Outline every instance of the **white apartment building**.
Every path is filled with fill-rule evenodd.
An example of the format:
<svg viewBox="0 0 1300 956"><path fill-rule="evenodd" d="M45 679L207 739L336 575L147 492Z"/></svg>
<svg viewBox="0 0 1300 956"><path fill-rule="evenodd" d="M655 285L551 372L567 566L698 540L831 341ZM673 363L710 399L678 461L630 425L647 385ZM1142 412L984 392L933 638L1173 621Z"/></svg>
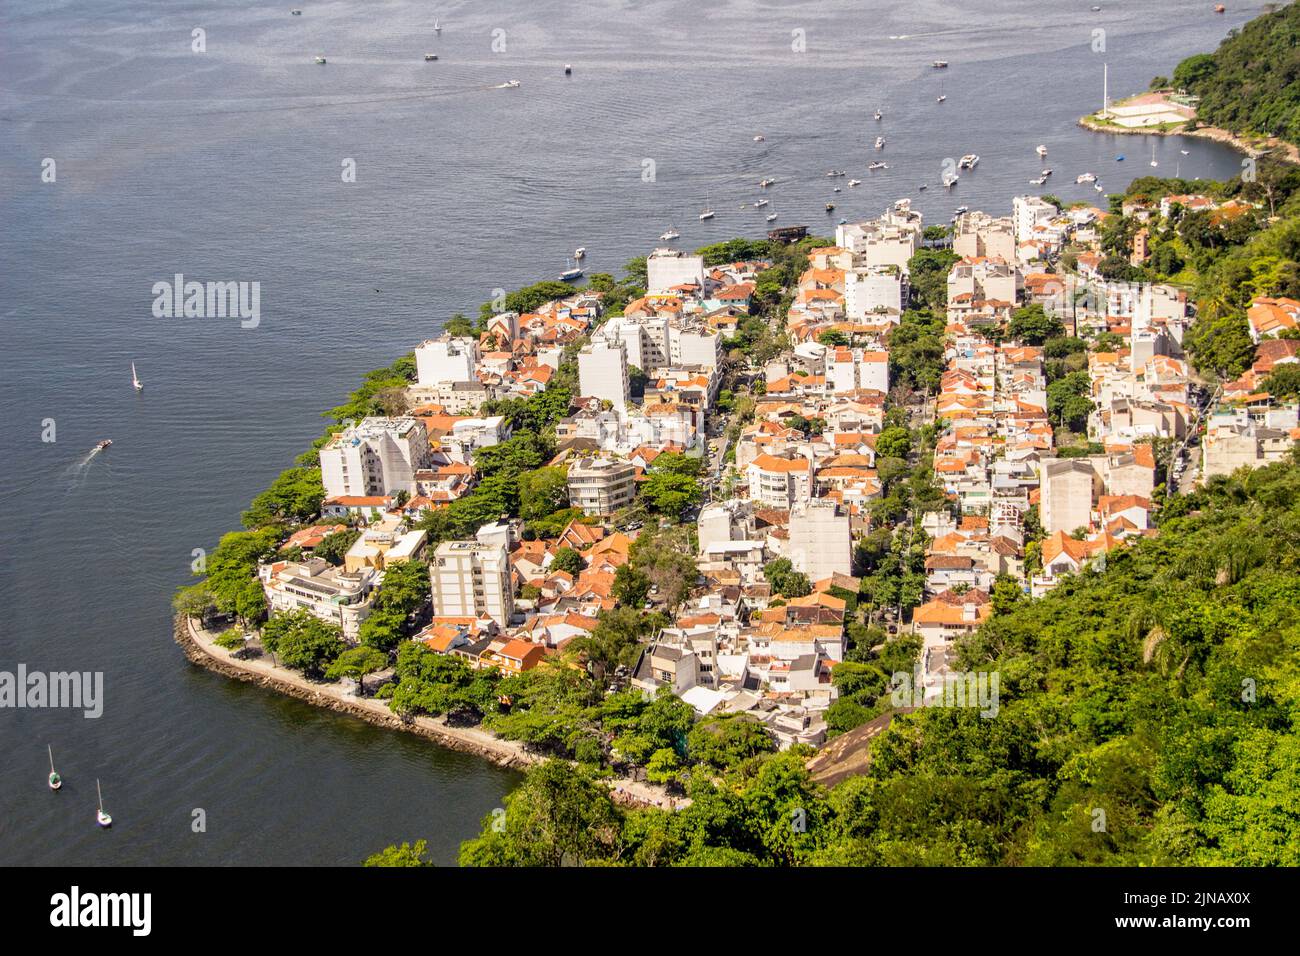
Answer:
<svg viewBox="0 0 1300 956"><path fill-rule="evenodd" d="M890 315L896 320L901 314L907 294L903 270L891 264L873 266L846 271L844 277L844 303L846 319L858 321L883 313Z"/></svg>
<svg viewBox="0 0 1300 956"><path fill-rule="evenodd" d="M1089 527L1091 519L1095 473L1091 464L1085 459L1044 460L1040 473L1040 523L1048 535L1059 531L1070 534L1080 527Z"/></svg>
<svg viewBox="0 0 1300 956"><path fill-rule="evenodd" d="M1036 196L1018 196L1013 198L1014 241L1017 245L1033 236L1035 228L1048 222L1059 214L1059 210L1052 204Z"/></svg>
<svg viewBox="0 0 1300 956"><path fill-rule="evenodd" d="M513 584L510 558L506 547L499 543L485 543L477 541L446 541L439 546L430 565L431 590L435 617L477 617L484 614L503 627L508 625L513 611Z"/></svg>
<svg viewBox="0 0 1300 956"><path fill-rule="evenodd" d="M352 643L358 642L360 624L369 616L376 579L374 568L366 567L350 573L335 567L320 558L312 558L302 562L278 562L259 565L258 574L271 615L303 610L322 620L336 625L341 629L343 638Z"/></svg>
<svg viewBox="0 0 1300 956"><path fill-rule="evenodd" d="M647 259L647 294L652 295L667 293L676 286L694 284L702 290L705 276L703 256L693 255L669 248L656 248Z"/></svg>
<svg viewBox="0 0 1300 956"><path fill-rule="evenodd" d="M833 499L818 498L793 505L790 515L788 556L796 569L805 573L811 582L822 580L836 573L850 575L852 569L850 520L848 512Z"/></svg>
<svg viewBox="0 0 1300 956"><path fill-rule="evenodd" d="M960 215L955 225L953 241L953 251L962 258L977 257L999 258L1011 263L1017 259L1017 245L1014 223L1011 217L994 218L983 212L975 211Z"/></svg>
<svg viewBox="0 0 1300 956"><path fill-rule="evenodd" d="M888 352L868 350L858 348L838 348L827 354L826 371L828 389L834 393L852 392L861 389L869 389L885 393L889 390Z"/></svg>
<svg viewBox="0 0 1300 956"><path fill-rule="evenodd" d="M480 355L476 341L470 337L456 338L445 336L436 340L426 340L415 348L417 383L420 387L432 387L445 383L473 381L476 377L475 371Z"/></svg>
<svg viewBox="0 0 1300 956"><path fill-rule="evenodd" d="M609 401L620 411L625 409L630 397L630 389L627 354L622 341L601 340L584 346L578 354L579 376L579 391L582 397L594 397Z"/></svg>
<svg viewBox="0 0 1300 956"><path fill-rule="evenodd" d="M567 478L568 490L571 506L581 508L588 516L600 516L609 515L632 503L635 493L635 466L629 462L610 458L597 457L580 459L570 466Z"/></svg>
<svg viewBox="0 0 1300 956"><path fill-rule="evenodd" d="M746 468L750 500L783 510L789 510L796 502L809 500L812 495L812 462L805 458L785 459L766 454L760 454Z"/></svg>
<svg viewBox="0 0 1300 956"><path fill-rule="evenodd" d="M332 437L319 453L325 497L394 495L399 491L414 493L414 473L425 467L430 455L430 446L424 424L412 417L404 416L395 418L370 417Z"/></svg>

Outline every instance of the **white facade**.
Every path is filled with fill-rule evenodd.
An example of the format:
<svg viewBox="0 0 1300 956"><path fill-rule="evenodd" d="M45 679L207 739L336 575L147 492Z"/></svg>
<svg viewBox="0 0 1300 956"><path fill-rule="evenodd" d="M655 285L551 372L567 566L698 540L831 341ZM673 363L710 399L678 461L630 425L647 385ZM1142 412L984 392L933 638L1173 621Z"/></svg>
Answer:
<svg viewBox="0 0 1300 956"><path fill-rule="evenodd" d="M1046 223L1057 216L1060 212L1054 205L1036 196L1018 196L1013 198L1013 216L1016 245L1032 237L1034 228Z"/></svg>
<svg viewBox="0 0 1300 956"><path fill-rule="evenodd" d="M1088 527L1091 519L1094 472L1088 461L1080 458L1044 461L1040 478L1040 523L1048 535L1060 531L1070 535L1079 527Z"/></svg>
<svg viewBox="0 0 1300 956"><path fill-rule="evenodd" d="M704 282L704 262L702 256L688 254L669 248L660 248L654 250L647 259L647 293L651 295L667 293L675 286L693 283L702 289Z"/></svg>
<svg viewBox="0 0 1300 956"><path fill-rule="evenodd" d="M480 356L476 341L469 337L455 338L446 337L436 340L426 340L415 348L417 384L422 387L431 387L444 383L470 381L475 379L475 368Z"/></svg>
<svg viewBox="0 0 1300 956"><path fill-rule="evenodd" d="M334 436L319 452L325 497L394 495L399 491L415 492L414 472L425 466L431 453L425 426L414 417L394 418L370 417Z"/></svg>
<svg viewBox="0 0 1300 956"><path fill-rule="evenodd" d="M622 341L611 343L602 341L592 343L582 348L578 355L579 375L579 390L582 397L594 397L611 402L620 411L626 407L630 394L627 354Z"/></svg>
<svg viewBox="0 0 1300 956"><path fill-rule="evenodd" d="M513 609L513 587L510 559L505 546L499 543L485 543L477 541L448 541L439 546L430 565L431 588L435 616L452 617L476 617L484 613L501 626L508 626Z"/></svg>
<svg viewBox="0 0 1300 956"><path fill-rule="evenodd" d="M788 556L796 569L805 573L811 582L822 580L836 573L850 575L852 569L850 519L847 511L833 500L821 498L795 504L791 510L789 529L789 547Z"/></svg>
<svg viewBox="0 0 1300 956"><path fill-rule="evenodd" d="M846 272L844 278L844 292L845 314L850 321L860 321L881 311L900 316L904 303L904 283L902 270L891 266L878 266L864 269L855 269Z"/></svg>

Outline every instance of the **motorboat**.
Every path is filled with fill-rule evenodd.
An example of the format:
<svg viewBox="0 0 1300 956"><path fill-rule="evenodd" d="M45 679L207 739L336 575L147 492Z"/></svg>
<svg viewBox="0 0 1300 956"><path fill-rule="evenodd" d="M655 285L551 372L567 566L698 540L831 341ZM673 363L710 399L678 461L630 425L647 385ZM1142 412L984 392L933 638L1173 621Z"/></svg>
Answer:
<svg viewBox="0 0 1300 956"><path fill-rule="evenodd" d="M327 61L324 56L317 56L314 58L314 62L319 65L325 65Z"/></svg>
<svg viewBox="0 0 1300 956"><path fill-rule="evenodd" d="M968 169L972 169L978 164L980 157L976 154L966 154L960 158L958 164L959 168Z"/></svg>
<svg viewBox="0 0 1300 956"><path fill-rule="evenodd" d="M112 445L112 439L106 439L98 442L95 447L95 451L101 451Z"/></svg>
<svg viewBox="0 0 1300 956"><path fill-rule="evenodd" d="M959 178L957 174L949 173L943 176L942 183L945 188L950 188L957 183Z"/></svg>
<svg viewBox="0 0 1300 956"><path fill-rule="evenodd" d="M855 179L851 179L847 182L849 187L854 187L861 184L861 180Z"/></svg>
<svg viewBox="0 0 1300 956"><path fill-rule="evenodd" d="M753 139L754 142L761 142L765 141L765 137L760 134L754 136Z"/></svg>
<svg viewBox="0 0 1300 956"><path fill-rule="evenodd" d="M874 170L885 169L889 168L887 164L879 161L868 164L867 170Z"/></svg>
<svg viewBox="0 0 1300 956"><path fill-rule="evenodd" d="M774 212L766 215L766 221L770 222L776 220L778 216L778 214Z"/></svg>
<svg viewBox="0 0 1300 956"><path fill-rule="evenodd" d="M661 241L673 241L680 238L680 233L675 228L669 227L671 228L660 236Z"/></svg>
<svg viewBox="0 0 1300 956"><path fill-rule="evenodd" d="M934 60L932 63L933 68L939 69L943 69L948 67L948 61L944 60Z"/></svg>
<svg viewBox="0 0 1300 956"><path fill-rule="evenodd" d="M883 116L881 109L876 109L874 113L874 119L877 121L881 121Z"/></svg>
<svg viewBox="0 0 1300 956"><path fill-rule="evenodd" d="M575 280L583 276L583 272L581 266L576 263L568 268L559 275L559 281L566 282Z"/></svg>
<svg viewBox="0 0 1300 956"><path fill-rule="evenodd" d="M438 61L438 54L426 53L424 56L424 60L427 62Z"/></svg>
<svg viewBox="0 0 1300 956"><path fill-rule="evenodd" d="M771 178L766 178L762 180L758 184L760 188L766 188L774 184L775 180Z"/></svg>
<svg viewBox="0 0 1300 956"><path fill-rule="evenodd" d="M580 260L585 258L586 252L585 247L578 247L574 253L574 260Z"/></svg>
<svg viewBox="0 0 1300 956"><path fill-rule="evenodd" d="M878 150L884 148L885 144L885 138L882 136L878 136L875 141L874 148Z"/></svg>
<svg viewBox="0 0 1300 956"><path fill-rule="evenodd" d="M764 198L757 201L753 204L755 208L760 208L769 204L770 200Z"/></svg>
<svg viewBox="0 0 1300 956"><path fill-rule="evenodd" d="M1078 175L1076 178L1076 184L1083 184L1096 182L1097 176L1091 172Z"/></svg>
<svg viewBox="0 0 1300 956"><path fill-rule="evenodd" d="M825 205L825 210L829 213L835 209L835 204L832 202L827 202Z"/></svg>

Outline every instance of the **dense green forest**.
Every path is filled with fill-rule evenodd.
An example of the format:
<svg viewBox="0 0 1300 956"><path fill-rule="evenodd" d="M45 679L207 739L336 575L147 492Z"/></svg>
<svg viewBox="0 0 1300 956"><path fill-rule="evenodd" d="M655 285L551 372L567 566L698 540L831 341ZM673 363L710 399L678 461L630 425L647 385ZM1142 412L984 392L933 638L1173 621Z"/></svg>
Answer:
<svg viewBox="0 0 1300 956"><path fill-rule="evenodd" d="M1199 96L1198 118L1203 122L1235 132L1275 136L1292 143L1300 142L1300 5L1291 4L1256 18L1239 30L1233 30L1214 54L1197 54L1182 61L1174 71L1171 85Z"/></svg>
<svg viewBox="0 0 1300 956"><path fill-rule="evenodd" d="M470 865L836 865L1300 865L1300 668L1300 626L1293 611L1300 603L1300 454L1290 461L1211 480L1203 490L1173 500L1162 512L1160 534L1111 555L1107 568L1070 579L1041 601L1012 601L960 647L962 667L1000 673L1000 709L992 720L971 709L927 709L900 716L873 744L870 768L828 790L810 779L803 750L776 753L735 726L702 726L661 736L686 766L685 789L694 802L685 810L620 809L591 772L557 760L541 764L507 800L504 827L486 820L483 834L462 847L461 862Z"/></svg>

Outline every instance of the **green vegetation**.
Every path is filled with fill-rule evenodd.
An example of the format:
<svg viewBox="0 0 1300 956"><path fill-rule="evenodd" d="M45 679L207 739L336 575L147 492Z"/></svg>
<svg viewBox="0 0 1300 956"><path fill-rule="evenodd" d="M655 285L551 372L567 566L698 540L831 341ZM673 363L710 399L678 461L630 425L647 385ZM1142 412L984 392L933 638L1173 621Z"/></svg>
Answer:
<svg viewBox="0 0 1300 956"><path fill-rule="evenodd" d="M1161 535L1112 554L1106 569L1068 579L1042 601L1009 600L972 638L961 643L959 667L1000 673L1000 710L989 720L972 709L927 708L899 718L873 743L869 768L828 790L812 781L803 765L807 750L772 753L739 721L696 721L687 735L684 758L674 743L639 742L638 753L672 767L657 751L671 748L685 767L676 777L693 804L684 810L620 809L594 779L558 762L540 765L507 801L504 830L490 826L461 848L464 865L545 865L557 862L627 865L1300 865L1300 820L1292 796L1300 785L1300 737L1295 702L1300 695L1300 629L1292 611L1300 597L1300 460L1213 481L1162 514ZM848 693L837 714L880 707L883 671L910 670L907 643L883 650L876 667L837 668L837 680ZM630 702L615 694L604 705L608 712Z"/></svg>
<svg viewBox="0 0 1300 956"><path fill-rule="evenodd" d="M1292 143L1300 143L1300 12L1300 7L1291 3L1273 12L1262 14L1238 30L1233 30L1213 54L1197 54L1182 61L1173 72L1172 85L1200 97L1197 110L1199 120L1234 132L1278 137Z"/></svg>

